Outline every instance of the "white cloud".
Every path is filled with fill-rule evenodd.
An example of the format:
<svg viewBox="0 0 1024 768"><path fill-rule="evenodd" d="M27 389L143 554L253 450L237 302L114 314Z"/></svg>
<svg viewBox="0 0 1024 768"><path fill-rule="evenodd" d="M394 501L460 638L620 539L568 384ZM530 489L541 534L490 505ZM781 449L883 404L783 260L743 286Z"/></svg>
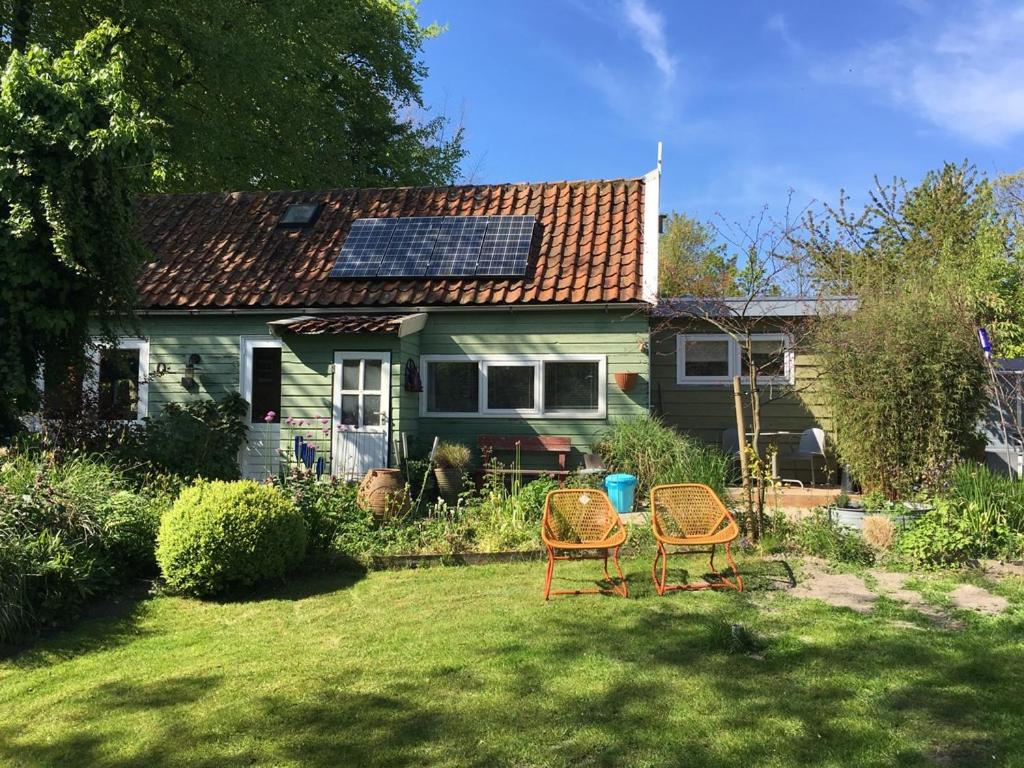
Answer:
<svg viewBox="0 0 1024 768"><path fill-rule="evenodd" d="M945 15L914 24L916 30L904 37L886 40L864 48L839 64L841 71L829 73L843 80L879 90L895 103L912 110L936 126L983 144L998 144L1024 133L1024 19L1024 6L1014 3L975 0L958 16Z"/></svg>
<svg viewBox="0 0 1024 768"><path fill-rule="evenodd" d="M623 0L623 8L625 19L639 39L642 48L651 57L667 83L671 83L676 73L676 59L670 54L665 33L665 25L663 17L648 6L645 0Z"/></svg>
<svg viewBox="0 0 1024 768"><path fill-rule="evenodd" d="M797 41L791 32L788 21L785 15L781 13L776 13L769 17L766 21L764 26L765 30L778 36L788 51L793 54L800 54L803 49L802 45Z"/></svg>

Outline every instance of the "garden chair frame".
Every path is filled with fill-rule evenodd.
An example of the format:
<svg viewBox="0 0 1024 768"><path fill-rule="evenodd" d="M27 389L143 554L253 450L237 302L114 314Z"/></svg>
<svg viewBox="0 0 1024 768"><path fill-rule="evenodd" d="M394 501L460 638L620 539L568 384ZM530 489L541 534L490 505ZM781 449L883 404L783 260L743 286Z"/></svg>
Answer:
<svg viewBox="0 0 1024 768"><path fill-rule="evenodd" d="M626 529L607 495L601 490L583 488L553 490L546 496L540 534L547 550L547 567L543 596L547 600L553 595L605 594L628 597L628 585L619 561L620 548L626 541ZM604 579L612 586L606 589L551 590L555 564L558 560L593 559L603 561ZM619 577L614 577L609 573L608 562L610 556ZM571 539L563 534L565 525L573 535ZM556 526L555 515L560 516L562 525Z"/></svg>
<svg viewBox="0 0 1024 768"><path fill-rule="evenodd" d="M652 526L657 545L657 550L652 567L652 579L660 597L669 591L693 591L705 589L733 589L742 593L743 581L731 553L731 543L739 537L739 527L734 517L711 488L701 484L666 484L653 487L650 493L650 506ZM709 553L709 563L714 582L678 584L669 584L667 580L667 562L670 555L693 554L695 551ZM714 562L717 545L723 545L726 560L733 574L732 580L716 570Z"/></svg>

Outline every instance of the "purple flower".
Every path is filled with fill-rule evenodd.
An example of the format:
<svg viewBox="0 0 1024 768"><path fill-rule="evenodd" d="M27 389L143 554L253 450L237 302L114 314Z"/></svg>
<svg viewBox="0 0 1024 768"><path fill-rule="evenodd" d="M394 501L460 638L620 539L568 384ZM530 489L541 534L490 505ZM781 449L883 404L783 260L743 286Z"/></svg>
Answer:
<svg viewBox="0 0 1024 768"><path fill-rule="evenodd" d="M274 421L277 415L275 411L271 410L266 413L264 420L266 423L270 423Z"/></svg>

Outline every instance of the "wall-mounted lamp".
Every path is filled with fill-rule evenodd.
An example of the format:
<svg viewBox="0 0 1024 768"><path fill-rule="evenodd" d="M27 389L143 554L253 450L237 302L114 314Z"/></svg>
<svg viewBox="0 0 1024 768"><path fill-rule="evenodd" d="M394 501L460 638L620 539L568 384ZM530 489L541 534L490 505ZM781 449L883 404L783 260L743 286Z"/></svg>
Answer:
<svg viewBox="0 0 1024 768"><path fill-rule="evenodd" d="M195 371L197 366L201 364L202 360L200 355L196 353L191 353L187 358L185 368L185 374L180 381L182 385L188 392L194 392L198 389L198 385L195 379Z"/></svg>

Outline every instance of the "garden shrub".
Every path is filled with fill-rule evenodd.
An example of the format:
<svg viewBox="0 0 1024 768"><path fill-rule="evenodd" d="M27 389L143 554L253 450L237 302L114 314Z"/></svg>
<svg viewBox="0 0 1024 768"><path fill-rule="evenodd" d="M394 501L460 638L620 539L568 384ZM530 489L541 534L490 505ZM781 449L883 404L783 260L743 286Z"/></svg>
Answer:
<svg viewBox="0 0 1024 768"><path fill-rule="evenodd" d="M248 406L238 393L230 393L218 401L206 399L180 403L168 403L160 414L145 421L144 426L132 433L132 437L115 455L130 463L139 463L158 472L188 478L231 480L239 477L238 453L246 441L248 428L244 420Z"/></svg>
<svg viewBox="0 0 1024 768"><path fill-rule="evenodd" d="M970 309L954 290L921 282L879 287L863 294L856 312L825 319L819 326L816 348L820 361L825 398L834 417L834 436L839 456L866 490L879 490L892 499L909 496L975 447L979 420L986 403L986 376Z"/></svg>
<svg viewBox="0 0 1024 768"><path fill-rule="evenodd" d="M106 593L132 577L148 575L153 572L156 522L166 500L158 493L139 495L130 491L120 472L95 459L86 457L59 459L53 454L17 453L0 464L0 642L7 642L33 633L41 627L64 623L74 618L87 599Z"/></svg>
<svg viewBox="0 0 1024 768"><path fill-rule="evenodd" d="M654 485L665 483L701 483L709 486L724 500L730 465L730 459L719 450L686 436L681 435L654 416L644 415L639 417L614 422L602 436L595 448L611 472L624 472L637 476L636 494L639 500L645 499Z"/></svg>
<svg viewBox="0 0 1024 768"><path fill-rule="evenodd" d="M866 565L872 564L875 559L875 554L871 546L857 532L838 525L823 510L816 510L812 517L806 518L793 524L787 533L792 544L805 554L822 557L833 562Z"/></svg>
<svg viewBox="0 0 1024 768"><path fill-rule="evenodd" d="M250 586L262 581L282 578L302 561L306 546L306 527L299 509L278 488L249 481L201 481L183 490L171 509L163 516L158 535L157 558L163 577L172 590L197 596L211 596L233 588Z"/></svg>

